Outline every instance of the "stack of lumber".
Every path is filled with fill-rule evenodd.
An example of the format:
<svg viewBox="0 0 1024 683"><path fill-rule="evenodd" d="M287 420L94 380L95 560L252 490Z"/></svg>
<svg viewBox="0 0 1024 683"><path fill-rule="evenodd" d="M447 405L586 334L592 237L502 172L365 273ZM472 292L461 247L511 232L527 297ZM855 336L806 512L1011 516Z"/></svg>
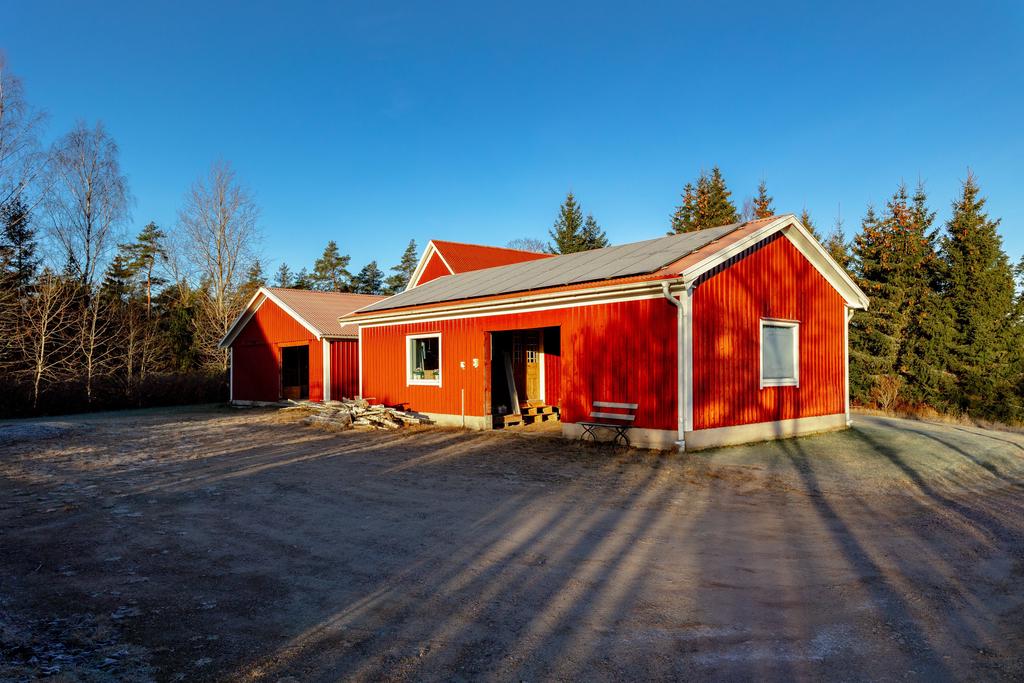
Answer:
<svg viewBox="0 0 1024 683"><path fill-rule="evenodd" d="M330 401L323 403L304 401L300 402L290 401L288 406L283 410L303 410L312 413L302 420L303 424L325 426L335 428L346 428L354 426L369 427L379 429L397 429L409 425L425 424L429 421L423 416L380 405L372 405L361 399L346 399L339 401Z"/></svg>

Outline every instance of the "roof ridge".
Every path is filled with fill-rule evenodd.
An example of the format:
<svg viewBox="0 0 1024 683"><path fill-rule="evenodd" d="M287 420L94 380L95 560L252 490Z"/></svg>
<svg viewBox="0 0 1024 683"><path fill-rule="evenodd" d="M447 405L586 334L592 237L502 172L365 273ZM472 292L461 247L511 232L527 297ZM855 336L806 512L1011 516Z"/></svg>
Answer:
<svg viewBox="0 0 1024 683"><path fill-rule="evenodd" d="M519 249L505 246L499 246L462 242L452 240L438 239L431 239L430 242L456 245L461 246L467 246L480 248L514 252L518 253L548 256L556 255L543 252L537 252L523 249Z"/></svg>

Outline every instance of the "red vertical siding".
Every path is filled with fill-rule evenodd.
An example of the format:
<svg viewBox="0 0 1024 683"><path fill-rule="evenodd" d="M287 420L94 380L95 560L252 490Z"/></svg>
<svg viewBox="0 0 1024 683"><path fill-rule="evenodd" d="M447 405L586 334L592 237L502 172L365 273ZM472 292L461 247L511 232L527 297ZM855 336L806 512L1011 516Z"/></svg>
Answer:
<svg viewBox="0 0 1024 683"><path fill-rule="evenodd" d="M560 330L549 329L545 330L544 349L545 402L550 405L561 405L561 350Z"/></svg>
<svg viewBox="0 0 1024 683"><path fill-rule="evenodd" d="M316 401L323 400L323 356L321 344L311 332L271 301L267 300L260 307L232 343L234 363L233 376L233 398L237 400L276 401L281 397L281 346L306 342L309 346L309 399Z"/></svg>
<svg viewBox="0 0 1024 683"><path fill-rule="evenodd" d="M358 340L335 340L330 342L331 364L331 398L337 400L344 398L353 398L359 394L358 381Z"/></svg>
<svg viewBox="0 0 1024 683"><path fill-rule="evenodd" d="M489 331L561 327L561 354L558 366L562 419L573 423L587 418L594 400L638 402L636 426L645 428L676 429L676 309L660 297L642 300L568 308L557 310L363 328L363 395L388 404L404 403L414 410L431 413L460 414L460 396L464 390L467 416L485 416L485 384L490 372L485 361ZM442 333L441 354L442 386L405 386L405 335L436 332ZM479 367L472 368L473 357L480 360ZM546 383L550 380L546 361Z"/></svg>
<svg viewBox="0 0 1024 683"><path fill-rule="evenodd" d="M701 429L840 413L845 410L844 323L844 300L787 238L779 235L697 284L693 294L693 321L694 429ZM775 318L799 321L799 387L768 387L760 390L760 319Z"/></svg>
<svg viewBox="0 0 1024 683"><path fill-rule="evenodd" d="M438 254L435 251L425 265L417 281L417 285L424 284L440 277L452 274L450 269L444 263Z"/></svg>

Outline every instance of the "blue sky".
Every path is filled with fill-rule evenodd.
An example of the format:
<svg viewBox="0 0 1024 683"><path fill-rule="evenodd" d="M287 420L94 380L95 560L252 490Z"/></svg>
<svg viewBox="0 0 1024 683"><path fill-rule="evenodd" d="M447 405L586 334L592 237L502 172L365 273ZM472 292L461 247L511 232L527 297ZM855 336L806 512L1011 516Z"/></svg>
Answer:
<svg viewBox="0 0 1024 683"><path fill-rule="evenodd" d="M868 203L883 204L899 182L924 180L942 221L969 165L977 174L1014 260L1024 252L1024 3L835 3L752 3L578 4L526 3L109 3L3 2L0 42L11 69L23 79L31 102L49 112L51 139L79 120L102 120L118 142L136 201L131 232L150 220L172 226L185 189L215 158L229 159L262 206L263 251L270 270L283 260L294 268L310 264L331 238L360 266L371 259L391 267L411 237L422 245L432 237L497 245L519 236L545 237L560 202L570 188L617 243L663 235L683 184L704 168L719 164L739 204L764 176L779 212L809 209L819 226L829 226L840 208L850 235Z"/></svg>

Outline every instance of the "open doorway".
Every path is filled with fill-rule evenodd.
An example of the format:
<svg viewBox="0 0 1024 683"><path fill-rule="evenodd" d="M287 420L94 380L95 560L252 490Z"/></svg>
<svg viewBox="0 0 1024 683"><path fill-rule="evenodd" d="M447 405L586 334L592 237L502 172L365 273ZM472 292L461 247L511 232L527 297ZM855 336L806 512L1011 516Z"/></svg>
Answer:
<svg viewBox="0 0 1024 683"><path fill-rule="evenodd" d="M299 400L309 399L309 348L307 344L292 346L286 346L281 348L282 397L286 399Z"/></svg>
<svg viewBox="0 0 1024 683"><path fill-rule="evenodd" d="M497 332L491 333L492 352L491 373L491 409L495 427L558 419L560 398L560 327L551 327Z"/></svg>

